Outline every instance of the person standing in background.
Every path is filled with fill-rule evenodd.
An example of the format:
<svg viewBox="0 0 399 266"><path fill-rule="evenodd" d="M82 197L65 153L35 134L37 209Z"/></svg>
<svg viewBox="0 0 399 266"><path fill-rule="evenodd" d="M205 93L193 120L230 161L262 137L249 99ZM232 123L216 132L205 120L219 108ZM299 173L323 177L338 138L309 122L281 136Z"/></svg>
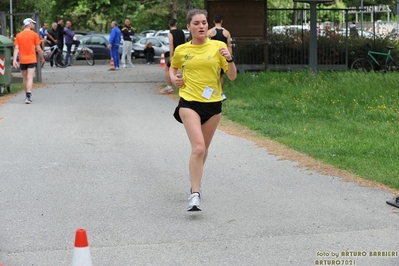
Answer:
<svg viewBox="0 0 399 266"><path fill-rule="evenodd" d="M132 37L135 33L130 24L130 20L126 18L125 23L125 24L121 31L123 39L123 48L122 57L121 61L123 68L126 68L125 57L127 57L127 63L128 63L130 67L134 67L134 66L131 60L132 42L131 35Z"/></svg>
<svg viewBox="0 0 399 266"><path fill-rule="evenodd" d="M177 28L177 21L176 19L172 19L170 20L169 21L169 26L170 30L168 34L169 44L169 48L170 56L168 61L165 67L166 77L166 82L167 86L161 90L161 93L165 93L165 94L173 92L172 83L169 74L169 70L171 63L172 58L176 47L186 42L186 38L184 32L180 29Z"/></svg>
<svg viewBox="0 0 399 266"><path fill-rule="evenodd" d="M52 23L52 27L49 31L48 34L48 38L47 38L49 42L50 48L58 43L58 36L57 25L59 25L55 22ZM50 66L53 67L54 65L53 59L54 55L54 53L52 53L50 59Z"/></svg>
<svg viewBox="0 0 399 266"><path fill-rule="evenodd" d="M218 40L223 42L226 43L227 47L229 50L230 54L232 54L231 36L228 30L224 29L222 26L223 21L221 15L218 14L214 16L214 18L213 22L215 26L212 29L208 30L208 37L213 40ZM224 73L222 68L220 76L220 80L222 87L222 99L223 101L227 99L223 91L224 81L223 77Z"/></svg>
<svg viewBox="0 0 399 266"><path fill-rule="evenodd" d="M64 29L63 24L64 26L64 22L63 18L59 18L58 20L57 27L58 36L58 40L57 44L60 51L63 51L64 43Z"/></svg>
<svg viewBox="0 0 399 266"><path fill-rule="evenodd" d="M78 40L74 40L75 33L70 29L72 24L70 21L67 21L64 29L65 39L65 44L67 48L67 53L65 57L65 65L68 65L68 60L71 55L72 44L73 45L75 45L75 50L80 45L80 41Z"/></svg>
<svg viewBox="0 0 399 266"><path fill-rule="evenodd" d="M111 57L113 58L114 62L115 69L118 70L120 69L119 60L119 51L118 53L121 37L121 32L118 26L116 21L112 21L111 24L111 30L110 34L108 47L110 50Z"/></svg>
<svg viewBox="0 0 399 266"><path fill-rule="evenodd" d="M350 26L349 24L350 33L350 37L357 37L359 36L357 28L356 23L354 20Z"/></svg>

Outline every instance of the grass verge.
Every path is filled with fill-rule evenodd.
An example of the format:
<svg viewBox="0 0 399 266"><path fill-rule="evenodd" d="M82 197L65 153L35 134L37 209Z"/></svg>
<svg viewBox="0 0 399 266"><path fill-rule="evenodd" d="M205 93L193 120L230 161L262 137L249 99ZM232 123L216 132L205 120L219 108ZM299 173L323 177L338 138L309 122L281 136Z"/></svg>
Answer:
<svg viewBox="0 0 399 266"><path fill-rule="evenodd" d="M18 93L23 90L23 84L21 83L12 83L10 87L10 93L7 92L5 88L5 90L3 96L0 97L0 107L5 103L12 97L13 97Z"/></svg>
<svg viewBox="0 0 399 266"><path fill-rule="evenodd" d="M321 161L369 180L381 183L395 189L399 189L399 168L396 164L399 160L399 142L396 137L399 127L399 88L397 84L397 73L386 73L320 72L315 76L306 71L300 72L266 72L241 74L233 83L226 80L225 89L228 99L223 106L223 113L227 118L240 124L244 125L260 134Z"/></svg>

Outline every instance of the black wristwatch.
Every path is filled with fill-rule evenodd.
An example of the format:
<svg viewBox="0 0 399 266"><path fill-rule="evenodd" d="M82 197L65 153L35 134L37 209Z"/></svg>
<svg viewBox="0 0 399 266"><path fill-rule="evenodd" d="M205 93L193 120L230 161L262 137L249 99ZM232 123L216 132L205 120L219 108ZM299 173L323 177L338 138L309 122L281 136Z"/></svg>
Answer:
<svg viewBox="0 0 399 266"><path fill-rule="evenodd" d="M225 60L229 63L234 62L234 57L235 56L231 55L231 60L227 60L227 59Z"/></svg>

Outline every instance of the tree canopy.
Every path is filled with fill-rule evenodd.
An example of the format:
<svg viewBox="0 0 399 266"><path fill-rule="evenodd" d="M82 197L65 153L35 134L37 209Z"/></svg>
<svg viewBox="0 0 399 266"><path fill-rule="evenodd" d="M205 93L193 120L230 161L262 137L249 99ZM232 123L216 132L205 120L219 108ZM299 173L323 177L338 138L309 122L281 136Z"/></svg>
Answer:
<svg viewBox="0 0 399 266"><path fill-rule="evenodd" d="M75 30L93 30L107 33L110 29L110 22L114 20L123 25L125 18L130 18L133 28L138 32L147 29L167 29L169 18L176 18L179 22L180 27L185 27L186 12L193 7L203 8L205 0L132 0L128 1L124 0L43 0L37 1L31 0L0 0L0 11L4 11L8 14L10 10L10 1L13 7L12 14L39 11L42 22L52 23L61 17L72 22L72 28ZM280 0L272 1L268 0L268 8L293 8L297 3L290 0ZM356 7L360 6L359 0L336 0L328 7L337 7L341 8L350 7ZM392 9L396 8L396 0L364 0L364 6L371 5L389 5ZM20 25L24 17L20 16L13 16L14 25Z"/></svg>
<svg viewBox="0 0 399 266"><path fill-rule="evenodd" d="M75 30L93 30L107 33L110 29L110 23L114 20L123 25L125 18L130 19L133 27L137 31L141 31L147 29L167 29L169 18L177 18L181 25L185 25L185 16L188 9L195 7L204 8L204 0L133 0L129 1L123 0L44 0L37 1L31 0L0 0L0 11L5 11L8 15L10 11L10 1L12 1L12 12L13 14L39 11L41 22L46 22L50 24L57 21L58 18L61 17L72 22L72 28ZM14 25L20 25L25 16L13 16Z"/></svg>

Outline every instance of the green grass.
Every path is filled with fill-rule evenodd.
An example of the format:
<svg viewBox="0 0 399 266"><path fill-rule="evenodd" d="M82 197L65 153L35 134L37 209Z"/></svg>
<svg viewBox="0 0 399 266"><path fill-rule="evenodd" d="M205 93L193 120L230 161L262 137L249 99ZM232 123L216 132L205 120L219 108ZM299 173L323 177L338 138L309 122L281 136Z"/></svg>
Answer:
<svg viewBox="0 0 399 266"><path fill-rule="evenodd" d="M12 83L10 87L11 93L12 94L17 93L25 89L23 89L23 84L21 83Z"/></svg>
<svg viewBox="0 0 399 266"><path fill-rule="evenodd" d="M4 89L3 95L6 96L10 94L14 94L19 92L23 90L23 84L21 83L11 83L10 86L10 91L12 92L8 93L7 88Z"/></svg>
<svg viewBox="0 0 399 266"><path fill-rule="evenodd" d="M260 134L322 161L361 176L367 179L379 182L399 190L399 94L399 73L386 73L324 72L318 72L317 76L305 71L300 72L264 72L240 74L233 83L226 79L225 89L228 99L223 105L223 113L229 119L256 131Z"/></svg>

